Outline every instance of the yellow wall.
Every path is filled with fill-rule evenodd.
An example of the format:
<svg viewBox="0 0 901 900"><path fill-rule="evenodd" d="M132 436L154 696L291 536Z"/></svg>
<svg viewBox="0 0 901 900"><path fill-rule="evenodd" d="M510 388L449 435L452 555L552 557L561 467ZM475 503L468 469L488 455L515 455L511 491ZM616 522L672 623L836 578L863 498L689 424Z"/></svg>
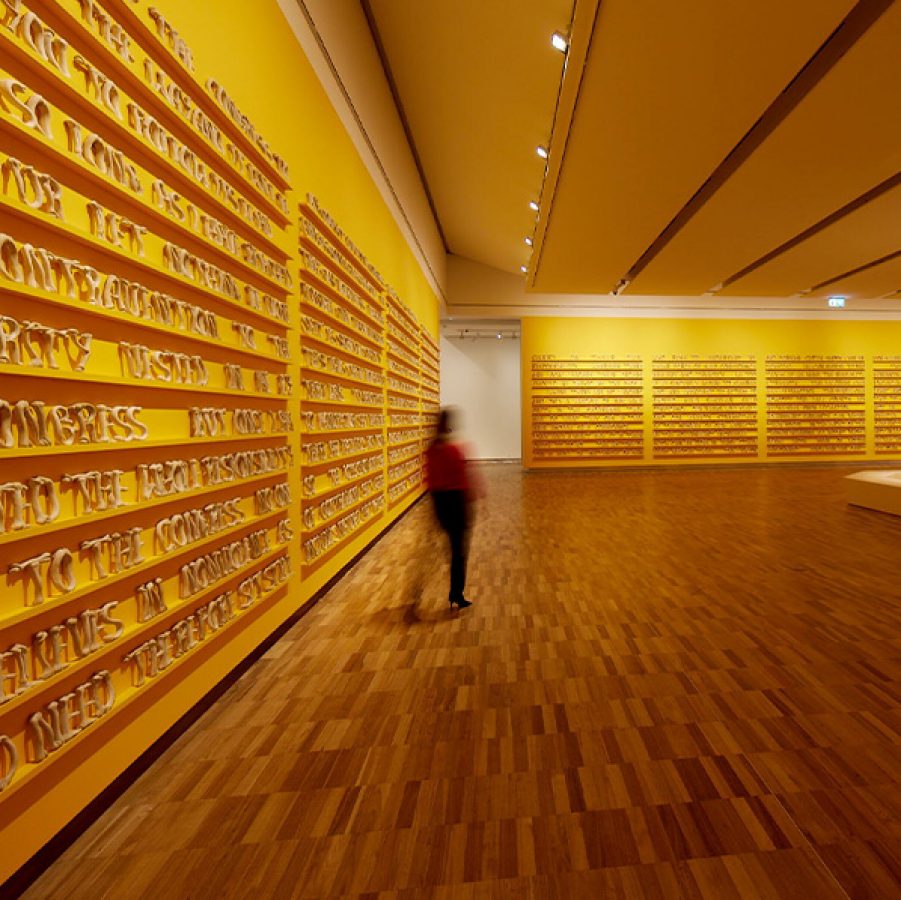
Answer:
<svg viewBox="0 0 901 900"><path fill-rule="evenodd" d="M168 12L195 52L204 73L221 79L231 96L289 162L295 201L301 201L306 192L313 192L376 266L386 280L436 335L439 309L425 277L335 113L274 0L250 4L236 0L204 0L182 4L170 2L154 5Z"/></svg>
<svg viewBox="0 0 901 900"><path fill-rule="evenodd" d="M12 236L0 264L0 316L93 336L88 359L80 360L73 338L57 338L55 353L37 345L34 364L24 343L21 358L0 359L0 400L141 407L136 416L147 429L116 426L106 434L27 447L15 426L0 454L4 483L47 477L60 498L60 513L43 524L29 511L17 529L11 495L4 502L0 544L0 884L418 496L422 487L413 486L368 523L314 565L304 561L301 542L323 524L307 529L302 520L302 441L328 438L298 426L304 411L354 406L347 380L336 403L319 407L302 394L302 347L300 283L314 281L298 260L300 206L309 191L363 252L382 279L353 276L384 317L380 367L392 373L389 330L422 359L416 409L427 417L435 403L434 366L428 375L429 336L437 334L437 300L273 0L250 4L229 0L94 3L97 17L86 25L79 0L35 5L39 24L18 29L14 16L0 30L1 75L23 84L0 97L0 163L6 167L0 199L1 231ZM16 268L31 244L210 310L219 335L203 337L181 326L92 303L81 282L67 293L61 282ZM254 573L284 557L291 560L290 578L280 568L248 606L222 618L222 627L141 685L124 656ZM196 482L184 492L139 499L137 467L169 460L290 446L296 464L225 485ZM273 222L270 235L245 220L136 133L126 113L128 99L136 102ZM267 195L243 166L204 141L146 82L145 57L164 70L250 159L285 201ZM252 531L265 531L267 546L262 555L192 596L180 596L180 566ZM101 672L110 674L89 697L92 722L42 759L30 720ZM153 198L155 178L288 269L291 284L230 250ZM155 546L154 527L162 517L235 498L241 517L218 532L171 551ZM121 341L202 357L207 374L181 385L134 375L123 362ZM121 469L125 506L87 513L63 483L68 474ZM105 174L72 149L63 123L69 116L131 160L133 182ZM80 543L134 528L144 555L102 575ZM212 262L235 280L233 296L173 271L164 258L166 240ZM288 167L287 175L253 148L210 98L206 79L215 78ZM40 575L47 596L42 604L15 564L61 548L72 552L72 571L63 588ZM96 648L78 654L64 621L115 603ZM92 226L90 202L146 228L141 245ZM191 432L189 407L224 407L230 433L200 437ZM18 196L13 170L17 160L58 184L57 207L46 193L40 203L30 181ZM63 665L54 672L34 658L35 636L61 628ZM138 616L137 587L159 578L169 608L143 621ZM245 285L288 303L289 320L250 308ZM255 491L284 481L290 485L291 503L283 509L258 508ZM246 407L273 414L260 434L239 432L234 411ZM132 36L127 51L103 38L98 25L106 14ZM385 438L406 413L385 387ZM320 220L317 226L353 273L353 256ZM246 389L232 389L225 378L227 365L240 365ZM232 322L252 329L257 349L244 348ZM16 647L28 648L28 680L17 674ZM289 358L281 359L265 336L288 338ZM269 393L254 390L253 370L266 371ZM115 687L115 702L100 716L107 683ZM99 72L117 85L98 98ZM98 72L86 74L75 61L80 53ZM293 416L287 431L275 424L284 410ZM292 377L290 391L275 388L280 374ZM190 47L192 73L176 56ZM326 492L322 465L316 471L316 490ZM380 473L389 478L388 440ZM151 8L166 18L158 35ZM37 94L50 106L48 127ZM411 437L408 456L419 460ZM395 360L406 351L395 342Z"/></svg>
<svg viewBox="0 0 901 900"><path fill-rule="evenodd" d="M901 323L854 321L764 321L688 319L528 318L522 322L523 438L525 465L536 468L839 460L901 458ZM599 442L590 448L583 443L565 445L559 431L565 428L572 436L577 428Z"/></svg>

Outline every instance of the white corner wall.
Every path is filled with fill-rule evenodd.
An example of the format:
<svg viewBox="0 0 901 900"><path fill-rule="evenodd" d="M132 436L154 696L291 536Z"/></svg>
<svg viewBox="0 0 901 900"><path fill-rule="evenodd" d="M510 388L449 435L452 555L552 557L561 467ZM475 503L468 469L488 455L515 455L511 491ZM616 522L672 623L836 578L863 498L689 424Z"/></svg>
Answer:
<svg viewBox="0 0 901 900"><path fill-rule="evenodd" d="M457 338L442 335L440 343L441 359L440 399L442 406L454 406L460 411L460 438L469 444L472 457L478 459L521 459L521 393L520 340L508 337L498 340L491 338Z"/></svg>

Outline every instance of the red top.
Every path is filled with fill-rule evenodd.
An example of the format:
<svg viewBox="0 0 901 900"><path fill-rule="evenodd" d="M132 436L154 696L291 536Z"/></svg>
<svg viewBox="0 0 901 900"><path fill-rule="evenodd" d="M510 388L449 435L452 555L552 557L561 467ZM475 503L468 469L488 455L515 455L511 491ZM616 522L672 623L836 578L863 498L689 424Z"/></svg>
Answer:
<svg viewBox="0 0 901 900"><path fill-rule="evenodd" d="M470 485L466 470L466 460L459 446L455 443L444 441L440 441L431 444L425 453L425 469L426 481L429 491L447 491L460 490L469 493Z"/></svg>

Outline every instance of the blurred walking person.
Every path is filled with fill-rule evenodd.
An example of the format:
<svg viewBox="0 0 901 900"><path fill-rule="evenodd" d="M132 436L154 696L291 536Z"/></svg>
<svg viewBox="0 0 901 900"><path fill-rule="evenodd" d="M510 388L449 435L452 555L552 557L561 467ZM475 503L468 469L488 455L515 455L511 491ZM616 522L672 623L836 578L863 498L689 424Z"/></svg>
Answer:
<svg viewBox="0 0 901 900"><path fill-rule="evenodd" d="M471 518L470 506L477 494L471 475L467 470L467 460L460 445L451 438L455 423L455 415L452 409L444 408L439 411L435 436L425 454L425 470L427 487L431 494L438 523L448 535L451 553L449 603L451 607L465 608L471 605L464 595L466 573L467 535Z"/></svg>

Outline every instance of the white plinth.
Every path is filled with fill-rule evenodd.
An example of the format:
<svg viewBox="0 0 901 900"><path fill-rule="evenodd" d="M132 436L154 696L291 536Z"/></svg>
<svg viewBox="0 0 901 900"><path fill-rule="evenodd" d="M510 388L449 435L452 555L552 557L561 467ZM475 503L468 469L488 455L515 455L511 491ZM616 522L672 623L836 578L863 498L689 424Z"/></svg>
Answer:
<svg viewBox="0 0 901 900"><path fill-rule="evenodd" d="M901 470L866 470L845 477L848 503L893 514L901 516Z"/></svg>

